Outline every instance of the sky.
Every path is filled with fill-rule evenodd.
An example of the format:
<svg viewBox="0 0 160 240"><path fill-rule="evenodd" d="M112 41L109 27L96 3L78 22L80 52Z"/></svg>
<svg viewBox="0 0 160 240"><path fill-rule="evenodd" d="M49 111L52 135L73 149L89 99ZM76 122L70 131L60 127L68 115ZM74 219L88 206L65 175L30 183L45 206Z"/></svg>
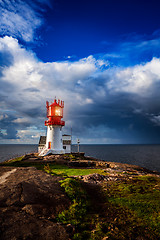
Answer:
<svg viewBox="0 0 160 240"><path fill-rule="evenodd" d="M38 143L40 135L46 135L46 128L44 124L46 117L46 100L53 101L55 97L64 101L65 106L64 113L64 118L66 125L63 129L63 134L70 134L72 127L73 143L79 138L81 143L86 144L160 144L160 16L159 12L160 4L158 0L83 0L0 0L0 143L5 144Z"/></svg>

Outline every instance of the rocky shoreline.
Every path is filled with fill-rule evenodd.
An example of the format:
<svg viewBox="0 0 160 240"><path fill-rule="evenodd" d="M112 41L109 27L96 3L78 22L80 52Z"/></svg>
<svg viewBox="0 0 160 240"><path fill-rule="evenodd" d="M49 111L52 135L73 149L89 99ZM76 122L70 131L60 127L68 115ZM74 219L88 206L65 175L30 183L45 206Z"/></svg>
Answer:
<svg viewBox="0 0 160 240"><path fill-rule="evenodd" d="M62 155L53 155L44 157L40 157L34 153L32 154L28 154L20 159L12 159L0 164L0 227L1 225L0 236L0 240L23 239L33 239L37 240L60 239L72 239L75 230L73 224L62 224L56 221L56 216L70 206L71 202L69 198L61 187L60 181L64 179L64 176L58 175L51 175L43 171L38 170L36 166L44 165L49 167L49 164L55 164L65 166L69 169L94 170L96 171L91 174L73 175L72 178L78 179L89 187L94 189L95 194L99 195L99 187L107 183L129 181L138 176L150 176L158 178L160 177L160 173L152 171L133 165L109 162L105 162L100 160L88 157L85 157L83 153L79 154ZM98 174L96 170L102 171Z"/></svg>

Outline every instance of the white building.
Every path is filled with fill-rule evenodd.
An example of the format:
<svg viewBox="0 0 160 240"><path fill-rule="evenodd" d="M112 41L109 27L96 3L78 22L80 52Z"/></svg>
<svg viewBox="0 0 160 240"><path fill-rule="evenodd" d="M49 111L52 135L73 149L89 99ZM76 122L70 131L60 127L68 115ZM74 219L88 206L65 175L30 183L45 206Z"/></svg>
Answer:
<svg viewBox="0 0 160 240"><path fill-rule="evenodd" d="M67 153L71 153L71 135L68 135L64 134L63 136L62 134L63 148L66 154Z"/></svg>
<svg viewBox="0 0 160 240"><path fill-rule="evenodd" d="M62 140L64 153L71 153L71 135L67 135L65 134L63 135L62 136ZM46 146L46 136L40 136L39 144L38 149L38 153L41 153L42 151Z"/></svg>

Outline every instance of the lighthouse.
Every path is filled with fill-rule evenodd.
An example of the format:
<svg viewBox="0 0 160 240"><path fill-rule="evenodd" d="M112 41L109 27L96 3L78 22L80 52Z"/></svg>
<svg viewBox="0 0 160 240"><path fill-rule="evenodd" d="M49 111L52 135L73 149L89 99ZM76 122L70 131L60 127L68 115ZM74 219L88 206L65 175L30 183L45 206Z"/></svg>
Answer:
<svg viewBox="0 0 160 240"><path fill-rule="evenodd" d="M62 121L63 115L64 101L59 101L61 100L54 99L54 102L52 103L48 103L50 102L46 101L47 115L48 120L46 121L45 122L45 126L47 126L47 133L46 142L45 146L39 155L42 156L50 154L64 154L65 152L63 148L62 135L62 128L65 124L65 121Z"/></svg>

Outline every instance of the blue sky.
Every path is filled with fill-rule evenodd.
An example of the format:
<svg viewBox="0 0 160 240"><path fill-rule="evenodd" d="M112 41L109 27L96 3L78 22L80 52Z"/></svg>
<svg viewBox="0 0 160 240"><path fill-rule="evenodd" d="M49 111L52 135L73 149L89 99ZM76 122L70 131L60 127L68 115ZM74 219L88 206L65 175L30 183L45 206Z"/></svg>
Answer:
<svg viewBox="0 0 160 240"><path fill-rule="evenodd" d="M160 32L160 26L159 1L139 0L112 0L75 0L27 0L0 0L0 122L0 143L38 143L39 136L45 134L46 130L44 124L46 115L45 100L53 100L55 96L65 101L65 110L64 119L67 123L63 133L70 133L71 126L73 130L73 141L80 137L81 143L123 144L136 143L160 143Z"/></svg>

